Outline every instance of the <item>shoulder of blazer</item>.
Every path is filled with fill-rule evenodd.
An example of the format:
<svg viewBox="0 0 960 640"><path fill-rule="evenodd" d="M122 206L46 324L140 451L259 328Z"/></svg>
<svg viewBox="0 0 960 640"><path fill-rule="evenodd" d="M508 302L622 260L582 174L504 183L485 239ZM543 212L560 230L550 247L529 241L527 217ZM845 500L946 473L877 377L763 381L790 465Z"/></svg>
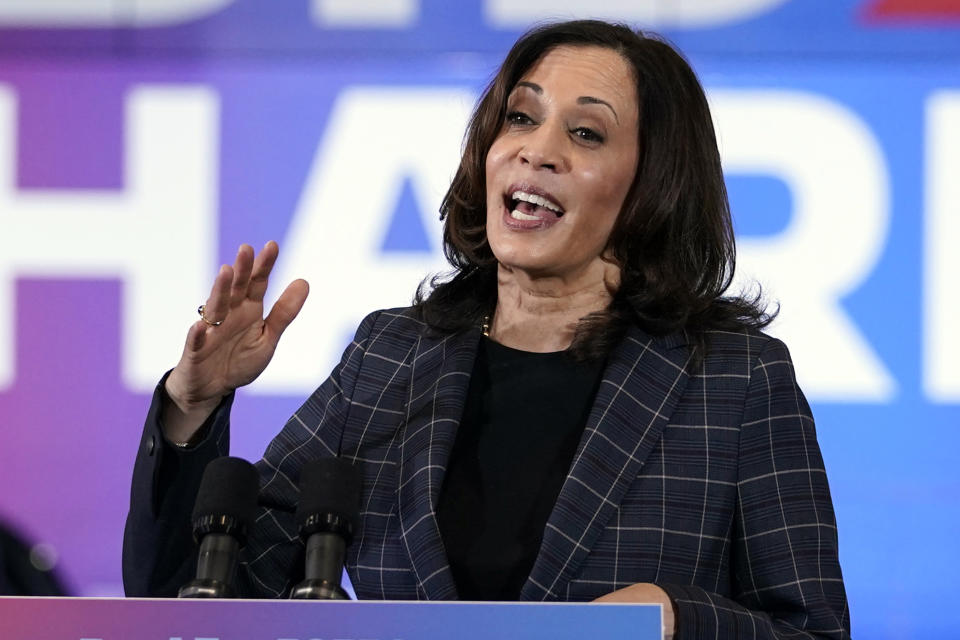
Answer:
<svg viewBox="0 0 960 640"><path fill-rule="evenodd" d="M707 349L703 362L703 371L708 373L712 370L726 370L742 368L744 374L749 378L749 373L757 364L762 352L766 349L781 349L786 352L786 346L778 339L756 329L746 327L736 331L710 330L706 332L707 340Z"/></svg>

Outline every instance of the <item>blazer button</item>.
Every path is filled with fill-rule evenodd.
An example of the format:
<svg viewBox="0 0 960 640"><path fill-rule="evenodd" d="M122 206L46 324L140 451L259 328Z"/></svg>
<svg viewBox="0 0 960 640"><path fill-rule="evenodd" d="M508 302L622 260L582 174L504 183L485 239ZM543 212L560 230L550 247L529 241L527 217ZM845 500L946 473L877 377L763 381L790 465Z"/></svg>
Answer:
<svg viewBox="0 0 960 640"><path fill-rule="evenodd" d="M151 435L149 439L146 443L146 451L148 456L153 456L156 446L156 436Z"/></svg>

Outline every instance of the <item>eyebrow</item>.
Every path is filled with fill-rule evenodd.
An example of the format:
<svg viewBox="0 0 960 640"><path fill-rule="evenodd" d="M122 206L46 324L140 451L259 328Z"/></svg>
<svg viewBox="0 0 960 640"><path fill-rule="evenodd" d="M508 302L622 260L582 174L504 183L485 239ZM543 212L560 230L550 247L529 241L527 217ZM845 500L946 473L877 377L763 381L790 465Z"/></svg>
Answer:
<svg viewBox="0 0 960 640"><path fill-rule="evenodd" d="M582 96L577 99L577 104L596 104L606 106L612 113L617 123L619 124L619 119L617 113L610 103L599 98L591 96ZM543 88L535 83L527 81L519 81L516 86L519 87L525 87L530 89L539 95L543 95Z"/></svg>

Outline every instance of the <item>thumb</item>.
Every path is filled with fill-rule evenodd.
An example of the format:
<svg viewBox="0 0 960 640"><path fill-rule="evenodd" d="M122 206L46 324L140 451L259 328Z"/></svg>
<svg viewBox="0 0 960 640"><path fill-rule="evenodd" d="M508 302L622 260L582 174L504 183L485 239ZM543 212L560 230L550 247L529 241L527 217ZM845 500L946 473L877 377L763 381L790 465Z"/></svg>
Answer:
<svg viewBox="0 0 960 640"><path fill-rule="evenodd" d="M299 313L303 306L309 293L309 285L304 279L298 279L289 284L273 306L265 321L265 331L274 343L278 342L282 334Z"/></svg>
<svg viewBox="0 0 960 640"><path fill-rule="evenodd" d="M207 327L202 320L198 320L189 328L185 344L185 350L188 352L196 352L201 350L206 340L206 331Z"/></svg>

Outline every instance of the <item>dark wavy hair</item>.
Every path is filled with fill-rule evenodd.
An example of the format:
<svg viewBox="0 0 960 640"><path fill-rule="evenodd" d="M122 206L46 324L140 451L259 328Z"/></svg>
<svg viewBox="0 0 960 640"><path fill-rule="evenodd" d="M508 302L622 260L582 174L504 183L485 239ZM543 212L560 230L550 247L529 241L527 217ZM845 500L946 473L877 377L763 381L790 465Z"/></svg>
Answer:
<svg viewBox="0 0 960 640"><path fill-rule="evenodd" d="M621 284L608 308L580 319L570 351L583 359L604 357L632 323L657 336L682 330L697 349L697 361L706 347L705 331L713 329L738 330L764 327L774 318L764 308L759 291L754 298L722 297L734 278L735 248L729 206L713 125L704 91L687 61L659 36L636 31L625 25L588 20L546 24L530 30L517 41L482 96L468 125L461 162L441 207L445 255L455 271L423 281L413 300L419 317L437 332L448 334L478 326L495 309L497 293L497 262L486 239L486 155L505 123L507 98L519 80L545 54L558 46L598 46L618 52L632 67L639 111L639 159L636 173L608 242L608 253L621 268Z"/></svg>

